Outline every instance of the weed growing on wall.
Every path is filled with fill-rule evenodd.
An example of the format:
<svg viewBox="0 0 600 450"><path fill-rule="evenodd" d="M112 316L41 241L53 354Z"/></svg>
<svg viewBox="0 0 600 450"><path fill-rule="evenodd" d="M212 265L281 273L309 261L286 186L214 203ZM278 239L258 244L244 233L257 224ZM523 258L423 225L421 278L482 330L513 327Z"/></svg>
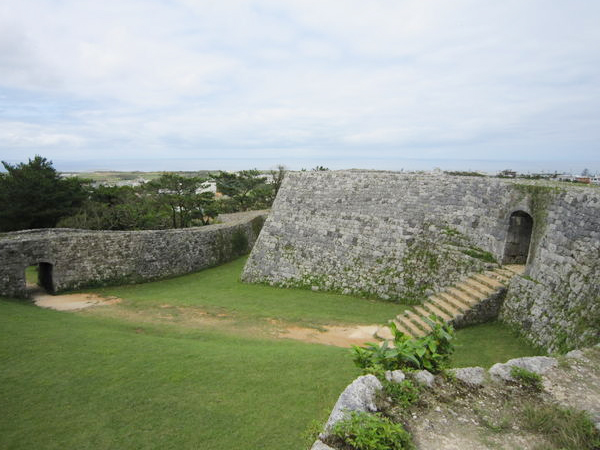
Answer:
<svg viewBox="0 0 600 450"><path fill-rule="evenodd" d="M493 254L491 253L476 247L470 247L470 248L462 250L463 253L473 258L479 259L485 262L492 263L497 263L497 261Z"/></svg>

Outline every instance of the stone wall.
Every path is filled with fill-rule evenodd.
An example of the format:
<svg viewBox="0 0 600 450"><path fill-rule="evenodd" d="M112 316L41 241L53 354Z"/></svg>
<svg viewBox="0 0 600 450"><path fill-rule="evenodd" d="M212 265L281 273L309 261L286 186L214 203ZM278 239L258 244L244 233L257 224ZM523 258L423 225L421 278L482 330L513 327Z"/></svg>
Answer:
<svg viewBox="0 0 600 450"><path fill-rule="evenodd" d="M600 189L587 188L564 191L548 191L538 195L538 203L546 203L547 207L541 211L539 219L545 222L545 229L535 238L539 240L535 257L529 264L525 277L515 277L512 281L501 314L504 320L517 326L534 342L552 351L564 351L600 341Z"/></svg>
<svg viewBox="0 0 600 450"><path fill-rule="evenodd" d="M255 243L267 213L259 211L226 218L226 223L194 228L162 230L130 231L94 231L67 229L30 230L3 234L0 238L0 295L19 297L26 296L24 272L26 267L40 263L52 264L52 288L56 292L90 286L143 281L180 275L223 263L249 251Z"/></svg>
<svg viewBox="0 0 600 450"><path fill-rule="evenodd" d="M246 281L338 292L414 303L433 291L452 284L469 273L483 269L487 251L499 262L503 260L511 215L519 210L533 218L533 227L525 277L515 281L503 312L506 320L531 331L529 335L535 342L550 345L556 339L569 343L567 347L577 345L581 328L596 324L595 330L584 333L585 343L597 341L598 273L600 230L600 190L589 187L555 186L519 180L506 180L490 178L372 171L291 172L285 179L262 233L245 267L242 279ZM546 321L543 327L530 326L531 321Z"/></svg>
<svg viewBox="0 0 600 450"><path fill-rule="evenodd" d="M484 178L366 171L341 171L337 172L309 172L289 174L280 190L263 233L245 268L243 280L287 286L297 286L413 302L441 287L449 285L469 273L486 267L480 258L485 250L498 260L502 258L508 218L513 210L528 208L527 203L503 181Z"/></svg>

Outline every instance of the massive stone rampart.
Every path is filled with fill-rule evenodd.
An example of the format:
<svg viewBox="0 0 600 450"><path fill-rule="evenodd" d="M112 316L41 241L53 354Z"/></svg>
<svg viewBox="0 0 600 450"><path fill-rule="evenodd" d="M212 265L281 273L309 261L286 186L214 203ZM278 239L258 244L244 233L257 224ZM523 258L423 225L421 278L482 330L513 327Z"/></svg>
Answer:
<svg viewBox="0 0 600 450"><path fill-rule="evenodd" d="M413 302L432 291L451 284L470 272L481 270L492 255L499 263L505 259L505 249L513 238L509 231L515 211L533 221L525 275L513 284L521 286L518 294L510 295L503 315L508 321L525 327L538 317L559 316L565 319L549 322L543 330L530 326L530 337L536 342L551 346L558 335L570 347L575 345L577 327L570 327L565 321L586 314L585 326L598 317L598 243L600 239L600 190L592 188L561 187L483 177L462 177L445 175L366 171L295 172L286 177L268 219L247 263L242 278L247 281L308 288ZM586 334L586 340L597 340L597 330ZM552 299L558 296L571 298L570 302L558 302ZM558 327L550 337L545 334L554 326Z"/></svg>
<svg viewBox="0 0 600 450"><path fill-rule="evenodd" d="M66 229L31 230L9 233L0 236L0 295L20 297L26 297L25 268L30 265L42 263L46 270L50 270L50 290L57 292L88 286L143 281L185 274L228 261L250 250L256 240L266 216L266 211L228 215L226 223L194 228L162 230L130 231L97 231Z"/></svg>
<svg viewBox="0 0 600 450"><path fill-rule="evenodd" d="M538 194L538 203L548 203L546 208L541 207L539 220L544 222L544 229L540 231L536 255L528 264L526 276L513 278L500 316L507 322L515 324L532 340L551 351L564 351L600 341L600 189L587 188L544 192L545 198Z"/></svg>

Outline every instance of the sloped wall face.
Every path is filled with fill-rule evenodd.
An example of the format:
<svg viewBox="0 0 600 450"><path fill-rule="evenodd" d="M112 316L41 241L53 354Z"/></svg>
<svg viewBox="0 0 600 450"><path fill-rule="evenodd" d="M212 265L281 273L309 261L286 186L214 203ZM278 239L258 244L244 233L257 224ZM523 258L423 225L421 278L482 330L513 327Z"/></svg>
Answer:
<svg viewBox="0 0 600 450"><path fill-rule="evenodd" d="M539 190L529 200L537 204L535 208L538 221L544 221L543 226L534 231L533 238L538 240L535 257L528 267L527 276L513 278L501 314L504 320L518 326L531 340L551 351L563 351L594 344L600 341L600 190L591 188L572 188L567 191Z"/></svg>
<svg viewBox="0 0 600 450"><path fill-rule="evenodd" d="M287 176L275 202L271 214L244 270L243 280L285 286L296 286L413 302L439 287L451 284L465 274L485 267L485 257L502 258L510 213L514 210L526 208L526 199L503 181L479 177L460 177L364 171L294 173Z"/></svg>
<svg viewBox="0 0 600 450"><path fill-rule="evenodd" d="M41 262L50 263L53 267L52 275L55 292L91 286L143 281L185 274L228 261L249 251L256 240L266 216L265 212L244 213L240 219L229 219L228 223L188 229L123 232L68 230L63 229L31 231L8 233L0 238L0 296L26 297L24 271L27 266Z"/></svg>

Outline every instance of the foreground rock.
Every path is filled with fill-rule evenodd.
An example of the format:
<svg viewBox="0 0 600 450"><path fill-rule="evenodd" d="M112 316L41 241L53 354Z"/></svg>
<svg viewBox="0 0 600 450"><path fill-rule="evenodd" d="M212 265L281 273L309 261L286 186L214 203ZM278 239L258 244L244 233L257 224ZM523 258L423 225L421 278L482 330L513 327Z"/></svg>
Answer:
<svg viewBox="0 0 600 450"><path fill-rule="evenodd" d="M525 450L556 449L549 436L529 430L523 416L527 408L538 409L549 406L565 407L586 411L600 431L600 347L572 352L561 358L535 357L513 359L501 364L496 364L488 371L480 367L460 368L449 371L450 375L429 376L419 372L416 378L432 382L423 384L419 401L407 410L391 404L382 396L376 395L381 386L376 378L371 375L357 378L341 395L320 438L329 444L317 440L311 450L330 450L334 444L327 438L331 426L343 417L346 410L372 412L376 409L398 422L403 423L413 436L414 443L419 450L444 450L519 449ZM521 384L509 374L514 366L539 374L544 388L539 392L525 384ZM386 377L391 381L393 372L389 372ZM404 377L396 376L399 381Z"/></svg>
<svg viewBox="0 0 600 450"><path fill-rule="evenodd" d="M321 440L328 436L331 429L338 421L343 419L346 413L354 411L361 412L373 412L377 411L376 400L376 395L383 387L380 381L374 375L365 375L358 378L343 391L335 405L325 426L325 431L320 436Z"/></svg>

